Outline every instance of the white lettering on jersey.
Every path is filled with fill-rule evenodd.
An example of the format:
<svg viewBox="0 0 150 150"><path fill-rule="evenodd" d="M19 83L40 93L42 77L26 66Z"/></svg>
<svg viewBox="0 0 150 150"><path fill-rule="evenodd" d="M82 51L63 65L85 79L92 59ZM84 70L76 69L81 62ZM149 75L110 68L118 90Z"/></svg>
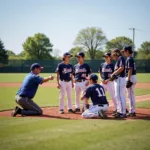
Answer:
<svg viewBox="0 0 150 150"><path fill-rule="evenodd" d="M62 72L65 74L68 73L72 72L72 69L71 68L67 69L69 68L64 68Z"/></svg>
<svg viewBox="0 0 150 150"><path fill-rule="evenodd" d="M75 73L86 72L86 69L84 68L82 69L76 68Z"/></svg>
<svg viewBox="0 0 150 150"><path fill-rule="evenodd" d="M107 69L108 68L102 68L102 72L112 72L112 69L111 68Z"/></svg>

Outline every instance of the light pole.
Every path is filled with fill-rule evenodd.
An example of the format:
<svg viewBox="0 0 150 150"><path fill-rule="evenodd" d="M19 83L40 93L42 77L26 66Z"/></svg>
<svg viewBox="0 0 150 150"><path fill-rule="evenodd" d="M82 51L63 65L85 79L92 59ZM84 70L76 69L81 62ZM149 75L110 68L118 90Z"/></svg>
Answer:
<svg viewBox="0 0 150 150"><path fill-rule="evenodd" d="M130 28L128 29L133 31L133 37L132 41L133 39L133 44L132 48L133 52L133 58L134 56L134 50L135 46L134 42L135 38L135 28Z"/></svg>

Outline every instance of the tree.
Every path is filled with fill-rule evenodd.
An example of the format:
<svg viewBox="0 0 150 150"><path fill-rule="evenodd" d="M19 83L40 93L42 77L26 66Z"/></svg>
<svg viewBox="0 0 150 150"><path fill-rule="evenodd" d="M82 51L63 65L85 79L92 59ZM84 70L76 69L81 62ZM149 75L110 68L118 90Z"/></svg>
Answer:
<svg viewBox="0 0 150 150"><path fill-rule="evenodd" d="M86 51L81 47L75 47L71 48L69 52L73 55L73 57L79 52L84 52L86 60L89 60L90 58L90 57L87 51ZM75 58L74 57L74 59L75 59Z"/></svg>
<svg viewBox="0 0 150 150"><path fill-rule="evenodd" d="M26 59L36 60L40 60L40 59L44 60L48 59L52 59L52 57L50 53L52 52L52 48L53 46L48 37L45 35L41 33L38 33L36 34L32 37L28 37L23 45L25 55Z"/></svg>
<svg viewBox="0 0 150 150"><path fill-rule="evenodd" d="M52 53L53 58L57 60L58 59L60 59L61 55L60 57L61 51L58 49L54 49Z"/></svg>
<svg viewBox="0 0 150 150"><path fill-rule="evenodd" d="M111 51L111 49L116 48L121 49L126 45L133 45L133 43L131 39L124 36L120 36L122 37L117 37L111 40L106 43L106 51Z"/></svg>
<svg viewBox="0 0 150 150"><path fill-rule="evenodd" d="M83 47L83 50L84 48L86 52L87 51L91 59L95 59L97 52L98 51L100 51L102 47L106 42L107 41L105 36L103 32L100 28L92 27L90 28L82 29L78 34L74 42L75 45Z"/></svg>
<svg viewBox="0 0 150 150"><path fill-rule="evenodd" d="M9 50L7 50L7 55L10 56L15 56L16 55L13 51Z"/></svg>
<svg viewBox="0 0 150 150"><path fill-rule="evenodd" d="M8 62L8 57L6 49L5 50L4 45L0 39L0 63L3 64L7 64Z"/></svg>
<svg viewBox="0 0 150 150"><path fill-rule="evenodd" d="M138 59L150 59L150 40L149 42L147 41L145 42L143 42L138 50L137 60Z"/></svg>

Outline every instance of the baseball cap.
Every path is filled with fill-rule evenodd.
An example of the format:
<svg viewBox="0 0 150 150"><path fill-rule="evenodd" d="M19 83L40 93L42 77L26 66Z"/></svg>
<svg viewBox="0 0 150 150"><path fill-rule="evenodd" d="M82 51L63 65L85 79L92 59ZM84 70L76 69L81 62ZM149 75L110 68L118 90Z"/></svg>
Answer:
<svg viewBox="0 0 150 150"><path fill-rule="evenodd" d="M75 55L75 57L82 56L80 57L85 57L85 54L83 52L79 52Z"/></svg>
<svg viewBox="0 0 150 150"><path fill-rule="evenodd" d="M129 51L129 53L133 53L132 48L132 46L124 46L122 50L121 49L122 53L124 51Z"/></svg>
<svg viewBox="0 0 150 150"><path fill-rule="evenodd" d="M72 57L72 56L69 52L65 52L63 55L63 57L68 56Z"/></svg>
<svg viewBox="0 0 150 150"><path fill-rule="evenodd" d="M98 76L97 75L93 73L94 74L90 74L90 76L85 79L96 81L98 80Z"/></svg>
<svg viewBox="0 0 150 150"><path fill-rule="evenodd" d="M31 65L30 70L35 70L33 69L38 68L43 69L43 68L40 64L36 63L35 63Z"/></svg>
<svg viewBox="0 0 150 150"><path fill-rule="evenodd" d="M104 54L103 57L105 57L109 56L110 58L111 54L111 53L108 52Z"/></svg>

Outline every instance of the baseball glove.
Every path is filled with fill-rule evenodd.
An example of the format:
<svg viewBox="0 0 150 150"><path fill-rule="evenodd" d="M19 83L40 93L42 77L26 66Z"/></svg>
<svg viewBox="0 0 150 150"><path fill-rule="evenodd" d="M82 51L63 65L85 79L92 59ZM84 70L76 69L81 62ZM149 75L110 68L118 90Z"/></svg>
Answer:
<svg viewBox="0 0 150 150"><path fill-rule="evenodd" d="M130 88L133 84L131 81L127 81L126 84L126 88Z"/></svg>
<svg viewBox="0 0 150 150"><path fill-rule="evenodd" d="M114 75L110 78L108 79L111 81L113 81L117 79L117 77L118 76Z"/></svg>

